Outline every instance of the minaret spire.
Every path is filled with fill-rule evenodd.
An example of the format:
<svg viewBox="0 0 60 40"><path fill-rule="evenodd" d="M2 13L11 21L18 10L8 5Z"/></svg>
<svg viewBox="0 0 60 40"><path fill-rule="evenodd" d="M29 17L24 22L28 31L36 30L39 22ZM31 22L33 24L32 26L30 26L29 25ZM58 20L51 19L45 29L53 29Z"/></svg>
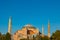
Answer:
<svg viewBox="0 0 60 40"><path fill-rule="evenodd" d="M12 17L9 18L8 29L8 33L12 34L11 33L12 22Z"/></svg>
<svg viewBox="0 0 60 40"><path fill-rule="evenodd" d="M50 39L50 23L48 19L48 36Z"/></svg>
<svg viewBox="0 0 60 40"><path fill-rule="evenodd" d="M42 37L44 37L44 26L42 24Z"/></svg>

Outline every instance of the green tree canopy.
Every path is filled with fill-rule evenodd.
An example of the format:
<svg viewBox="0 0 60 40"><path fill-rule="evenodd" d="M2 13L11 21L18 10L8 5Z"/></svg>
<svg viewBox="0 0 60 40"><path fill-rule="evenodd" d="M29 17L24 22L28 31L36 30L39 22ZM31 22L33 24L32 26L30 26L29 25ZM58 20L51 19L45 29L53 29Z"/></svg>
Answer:
<svg viewBox="0 0 60 40"><path fill-rule="evenodd" d="M60 30L56 30L56 32L52 34L52 37L51 35L52 40L60 40Z"/></svg>
<svg viewBox="0 0 60 40"><path fill-rule="evenodd" d="M6 34L5 38L6 36L6 40L11 40L11 34L7 33Z"/></svg>

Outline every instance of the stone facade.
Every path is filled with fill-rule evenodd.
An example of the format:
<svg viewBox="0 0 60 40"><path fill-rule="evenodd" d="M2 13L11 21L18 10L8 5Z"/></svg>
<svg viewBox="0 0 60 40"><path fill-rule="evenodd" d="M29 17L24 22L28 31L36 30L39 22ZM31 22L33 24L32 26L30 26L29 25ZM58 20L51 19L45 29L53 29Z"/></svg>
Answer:
<svg viewBox="0 0 60 40"><path fill-rule="evenodd" d="M13 40L19 40L25 38L27 38L28 35L30 38L34 35L37 35L39 32L36 28L29 24L27 25L26 25L21 29L23 30L19 30L15 32L13 36Z"/></svg>

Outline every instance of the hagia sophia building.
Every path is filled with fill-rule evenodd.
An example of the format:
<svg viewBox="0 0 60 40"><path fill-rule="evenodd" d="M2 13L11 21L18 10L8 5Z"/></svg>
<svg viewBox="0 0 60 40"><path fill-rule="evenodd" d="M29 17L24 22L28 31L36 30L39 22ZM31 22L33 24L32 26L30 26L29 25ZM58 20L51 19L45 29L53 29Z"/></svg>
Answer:
<svg viewBox="0 0 60 40"><path fill-rule="evenodd" d="M36 37L36 35L40 35L40 31L32 25L30 24L26 24L28 25L23 26L21 30L18 30L12 35L12 39L15 40L19 40L25 38L29 38L27 37L32 38L34 34ZM8 26L8 33L10 33L11 34L12 29L11 31L12 23L12 18L10 16ZM48 21L48 35L46 36L50 37L50 23ZM42 32L41 36L44 37L44 26L42 24Z"/></svg>

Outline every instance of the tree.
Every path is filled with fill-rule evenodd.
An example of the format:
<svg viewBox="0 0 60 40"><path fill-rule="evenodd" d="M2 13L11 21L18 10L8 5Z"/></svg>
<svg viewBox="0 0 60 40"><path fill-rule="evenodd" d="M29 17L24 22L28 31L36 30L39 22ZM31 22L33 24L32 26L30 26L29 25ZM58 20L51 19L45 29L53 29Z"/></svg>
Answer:
<svg viewBox="0 0 60 40"><path fill-rule="evenodd" d="M49 40L51 38L47 38L49 37L45 35L43 38L41 35L41 40Z"/></svg>
<svg viewBox="0 0 60 40"><path fill-rule="evenodd" d="M5 35L2 35L2 39L0 40L6 40L6 39Z"/></svg>
<svg viewBox="0 0 60 40"><path fill-rule="evenodd" d="M33 40L36 40L35 36L33 34Z"/></svg>
<svg viewBox="0 0 60 40"><path fill-rule="evenodd" d="M5 38L6 36L6 40L11 40L11 34L7 33L6 34Z"/></svg>
<svg viewBox="0 0 60 40"><path fill-rule="evenodd" d="M40 35L37 35L36 38L36 40L41 40L41 39Z"/></svg>
<svg viewBox="0 0 60 40"><path fill-rule="evenodd" d="M1 38L2 36L1 31L0 33L0 40L3 38Z"/></svg>
<svg viewBox="0 0 60 40"><path fill-rule="evenodd" d="M5 35L6 34L1 34L0 32L0 40L6 40Z"/></svg>
<svg viewBox="0 0 60 40"><path fill-rule="evenodd" d="M51 35L52 40L60 40L60 30L56 30L56 32L52 34L52 37Z"/></svg>

